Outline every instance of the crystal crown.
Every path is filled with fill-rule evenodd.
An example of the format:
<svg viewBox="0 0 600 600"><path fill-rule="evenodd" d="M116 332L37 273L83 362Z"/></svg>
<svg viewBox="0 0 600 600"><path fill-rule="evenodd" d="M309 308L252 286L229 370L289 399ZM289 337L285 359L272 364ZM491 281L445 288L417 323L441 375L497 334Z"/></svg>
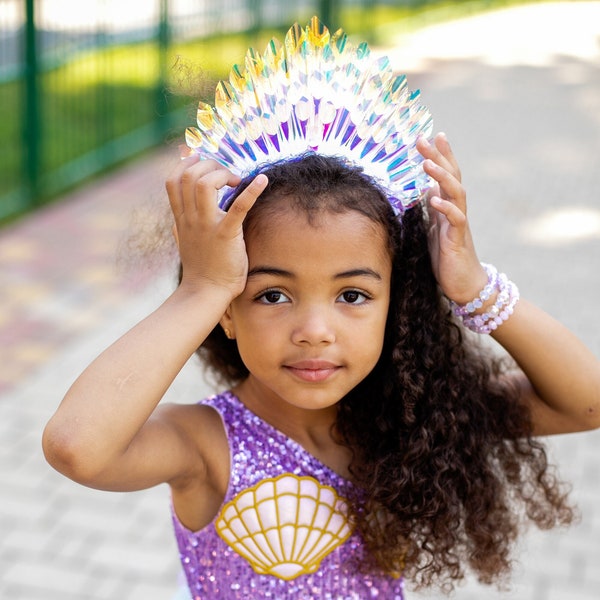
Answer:
<svg viewBox="0 0 600 600"><path fill-rule="evenodd" d="M212 158L242 177L257 171L263 165L290 158L312 151L323 155L340 157L362 167L385 190L396 213L401 214L419 201L430 182L422 167L423 159L414 146L418 137L431 135L432 119L428 109L419 102L419 91L408 90L406 76L394 72L387 57L374 57L366 42L354 47L342 29L333 34L314 16L304 29L295 23L288 31L283 43L273 38L262 55L251 48L247 51L244 68L234 64L227 81L218 82L215 95L215 107L200 101L197 113L197 126L186 129L186 144L202 158Z"/></svg>

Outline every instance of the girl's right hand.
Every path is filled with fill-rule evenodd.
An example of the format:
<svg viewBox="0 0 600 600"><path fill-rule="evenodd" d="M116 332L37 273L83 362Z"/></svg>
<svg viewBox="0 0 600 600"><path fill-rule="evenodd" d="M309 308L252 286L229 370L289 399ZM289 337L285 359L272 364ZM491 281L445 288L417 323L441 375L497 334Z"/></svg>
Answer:
<svg viewBox="0 0 600 600"><path fill-rule="evenodd" d="M224 185L238 185L241 179L215 162L186 158L175 170L166 183L170 204L173 212L183 271L182 285L155 310L98 356L74 382L44 433L44 450L50 463L72 479L95 488L119 491L147 488L168 481L180 491L193 489L195 515L203 506L215 504L210 498L216 488L212 466L217 456L227 458L227 446L207 414L192 407L157 407L178 373L218 323L231 300L242 292L246 282L248 263L242 228L244 218L267 184L267 178L260 174L237 199L226 214L217 207L217 193Z"/></svg>
<svg viewBox="0 0 600 600"><path fill-rule="evenodd" d="M222 211L217 204L218 190L226 186L236 186L242 180L214 160L199 160L196 155L182 160L165 183L175 222L175 234L183 269L182 287L194 292L209 286L225 289L230 293L232 299L240 294L245 287L248 268L248 262L242 228L244 219L258 197L264 190L268 182L266 175L258 175L252 182L236 199L227 212Z"/></svg>

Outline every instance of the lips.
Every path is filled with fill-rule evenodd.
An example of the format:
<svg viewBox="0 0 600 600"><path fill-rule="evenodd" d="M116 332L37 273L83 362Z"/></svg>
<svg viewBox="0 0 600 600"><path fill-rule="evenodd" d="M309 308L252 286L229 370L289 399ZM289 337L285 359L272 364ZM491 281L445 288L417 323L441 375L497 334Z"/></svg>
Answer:
<svg viewBox="0 0 600 600"><path fill-rule="evenodd" d="M325 381L335 374L341 367L334 363L322 360L304 360L284 365L286 369L295 377L306 382L321 382Z"/></svg>

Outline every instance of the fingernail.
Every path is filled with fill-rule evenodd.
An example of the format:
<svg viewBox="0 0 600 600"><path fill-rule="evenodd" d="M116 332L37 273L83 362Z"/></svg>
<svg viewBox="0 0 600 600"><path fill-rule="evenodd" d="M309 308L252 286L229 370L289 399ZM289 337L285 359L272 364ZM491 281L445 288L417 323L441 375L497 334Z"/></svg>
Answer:
<svg viewBox="0 0 600 600"><path fill-rule="evenodd" d="M261 173L262 174L257 175L255 179L254 180L257 184L262 185L266 184L268 181L267 177L266 175Z"/></svg>
<svg viewBox="0 0 600 600"><path fill-rule="evenodd" d="M179 147L180 158L185 158L189 157L193 155L193 152L191 148L186 145L182 144Z"/></svg>

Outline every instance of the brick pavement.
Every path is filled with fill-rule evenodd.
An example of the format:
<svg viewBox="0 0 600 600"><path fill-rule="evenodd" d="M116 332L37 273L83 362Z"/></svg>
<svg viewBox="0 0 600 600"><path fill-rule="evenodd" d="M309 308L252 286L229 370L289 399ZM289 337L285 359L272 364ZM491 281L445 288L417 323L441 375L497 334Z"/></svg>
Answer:
<svg viewBox="0 0 600 600"><path fill-rule="evenodd" d="M165 488L137 494L112 494L81 488L52 471L42 457L40 443L42 428L78 372L101 350L148 312L167 294L171 280L159 270L155 279L151 270L118 267L116 248L127 241L133 213L153 210L158 199L163 197L164 176L177 160L173 152L162 150L74 192L70 196L0 233L0 296L2 305L0 379L1 498L0 503L0 597L24 600L51 599L170 598L176 586L177 556L170 534Z"/></svg>
<svg viewBox="0 0 600 600"><path fill-rule="evenodd" d="M170 151L161 151L72 193L64 200L0 232L0 441L0 574L0 597L12 600L170 600L175 592L178 567L168 514L168 493L165 487L133 494L114 494L81 488L53 472L44 462L40 447L41 430L71 381L96 353L150 310L168 293L171 277L115 269L114 249L127 230L130 210L162 195L162 180L174 158ZM424 100L432 109L438 130L446 131L459 157L470 198L470 215L480 256L508 271L526 296L562 320L600 355L599 321L595 301L600 287L600 200L596 178L600 155L600 2L587 2L516 8L490 17L477 17L427 29L410 38L402 37L389 52L395 65L408 68L411 87L422 87ZM527 534L522 544L511 593L500 594L470 582L456 594L462 600L597 600L600 596L600 431L587 434L553 438L549 443L564 476L571 481L582 512L581 524L566 531ZM174 384L169 397L188 402L203 396L208 388L191 363ZM439 598L435 595L411 594L411 598Z"/></svg>

